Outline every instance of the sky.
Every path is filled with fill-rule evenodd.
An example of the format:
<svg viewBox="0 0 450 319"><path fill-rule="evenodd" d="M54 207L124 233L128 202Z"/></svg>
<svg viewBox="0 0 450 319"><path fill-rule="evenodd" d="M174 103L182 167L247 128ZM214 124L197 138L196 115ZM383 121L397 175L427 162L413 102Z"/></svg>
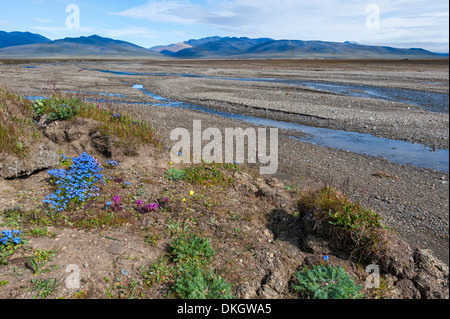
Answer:
<svg viewBox="0 0 450 319"><path fill-rule="evenodd" d="M383 45L404 48L421 48L436 52L449 53L449 4L447 0L291 0L168 0L161 1L151 0L129 0L125 1L105 0L0 0L0 31L27 31L40 34L53 40L68 37L88 36L94 34L130 42L148 48L158 45L164 45L211 36L222 36L300 40L316 40L340 42L349 41L371 45Z"/></svg>

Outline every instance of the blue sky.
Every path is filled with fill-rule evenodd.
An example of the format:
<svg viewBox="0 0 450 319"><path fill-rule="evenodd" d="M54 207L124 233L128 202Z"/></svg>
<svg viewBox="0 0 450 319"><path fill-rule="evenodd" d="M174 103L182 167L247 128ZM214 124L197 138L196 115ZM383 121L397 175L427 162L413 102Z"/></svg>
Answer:
<svg viewBox="0 0 450 319"><path fill-rule="evenodd" d="M419 47L436 52L449 52L449 5L447 0L428 1L424 0L279 0L167 0L163 1L143 0L114 1L110 0L20 0L16 1L0 0L0 31L28 31L41 34L51 39L82 36L95 34L131 42L144 47L168 44L215 35L224 36L269 37L275 39L317 40L342 42L351 40L362 44L383 45L408 48ZM79 25L73 25L69 28L65 21L74 11L66 12L67 5L75 4L79 9Z"/></svg>

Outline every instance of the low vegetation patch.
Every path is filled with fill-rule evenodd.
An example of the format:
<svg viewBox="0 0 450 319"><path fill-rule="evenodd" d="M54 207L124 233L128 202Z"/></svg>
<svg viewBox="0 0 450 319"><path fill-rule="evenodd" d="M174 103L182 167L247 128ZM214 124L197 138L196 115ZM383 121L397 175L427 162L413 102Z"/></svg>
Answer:
<svg viewBox="0 0 450 319"><path fill-rule="evenodd" d="M176 297L184 299L229 299L233 298L231 291L231 285L223 278L215 273L213 268L210 268L215 252L209 239L198 236L192 233L183 233L171 241L168 255L162 257L159 261L151 265L146 269L142 269L141 271L147 285L164 282L169 284L171 293Z"/></svg>
<svg viewBox="0 0 450 319"><path fill-rule="evenodd" d="M0 88L0 153L14 154L20 157L25 157L30 147L39 139L43 137L39 123L46 125L56 121L69 121L76 117L95 120L100 123L99 130L103 136L109 136L117 138L117 142L125 151L126 155L135 155L135 149L142 144L150 144L162 148L162 144L155 131L148 123L134 119L125 113L121 114L115 113L108 108L95 103L90 103L80 98L60 95L53 95L47 99L43 99L32 102L14 94L6 89Z"/></svg>
<svg viewBox="0 0 450 319"><path fill-rule="evenodd" d="M364 260L377 259L383 255L386 247L386 243L384 237L385 228L381 221L381 217L371 209L363 207L359 202L354 203L341 193L334 188L329 186L325 186L316 190L307 192L302 195L298 202L298 208L301 215L307 212L313 212L317 223L328 223L331 231L331 235L337 240L346 242L350 247L352 255Z"/></svg>
<svg viewBox="0 0 450 319"><path fill-rule="evenodd" d="M322 265L317 265L309 269L307 268L296 272L296 281L292 286L293 290L310 298L315 299L359 299L365 296L359 291L363 290L361 285L356 285L354 279L346 272L344 268L340 266Z"/></svg>
<svg viewBox="0 0 450 319"><path fill-rule="evenodd" d="M34 115L33 107L31 102L3 88L0 88L0 153L13 154L19 157L25 157L31 145L42 137L42 135L33 119Z"/></svg>

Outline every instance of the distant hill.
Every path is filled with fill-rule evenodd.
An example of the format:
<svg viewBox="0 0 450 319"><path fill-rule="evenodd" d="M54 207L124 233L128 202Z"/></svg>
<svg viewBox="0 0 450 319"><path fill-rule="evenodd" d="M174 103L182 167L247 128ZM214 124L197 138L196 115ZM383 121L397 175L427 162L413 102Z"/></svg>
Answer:
<svg viewBox="0 0 450 319"><path fill-rule="evenodd" d="M161 54L136 45L128 42L101 37L97 35L87 37L69 38L41 43L8 47L0 49L0 58L100 58L164 58L165 56Z"/></svg>
<svg viewBox="0 0 450 319"><path fill-rule="evenodd" d="M194 39L174 44L147 49L125 41L117 40L94 35L88 37L68 38L53 41L41 35L27 32L6 32L0 31L0 58L8 59L53 58L129 58L136 59L140 58L153 59L181 58L188 59L217 58L335 58L392 58L396 59L415 58L442 58L447 56L430 52L419 48L403 49L384 46L370 46L348 41L343 43L337 42L290 40L275 40L268 38L261 38L253 39L245 37L210 37L199 39Z"/></svg>
<svg viewBox="0 0 450 319"><path fill-rule="evenodd" d="M8 32L0 31L0 48L10 47L13 46L33 44L51 42L51 40L41 35L28 32Z"/></svg>
<svg viewBox="0 0 450 319"><path fill-rule="evenodd" d="M156 47L156 50L161 53L172 57L193 59L194 58L437 58L442 56L436 54L419 48L403 49L384 46L375 46L361 45L357 43L348 41L343 43L337 42L313 41L289 40L275 40L267 38L254 39L230 37L211 37L198 40L191 40L173 45Z"/></svg>

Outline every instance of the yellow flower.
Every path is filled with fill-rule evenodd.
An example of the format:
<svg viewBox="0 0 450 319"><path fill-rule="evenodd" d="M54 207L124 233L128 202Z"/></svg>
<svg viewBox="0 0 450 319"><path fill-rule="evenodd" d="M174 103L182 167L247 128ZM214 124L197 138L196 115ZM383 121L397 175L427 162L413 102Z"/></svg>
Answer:
<svg viewBox="0 0 450 319"><path fill-rule="evenodd" d="M171 163L170 161L169 165L173 165L172 161Z"/></svg>
<svg viewBox="0 0 450 319"><path fill-rule="evenodd" d="M191 190L190 193L191 196L194 195L194 191Z"/></svg>
<svg viewBox="0 0 450 319"><path fill-rule="evenodd" d="M186 198L183 198L183 202L186 202Z"/></svg>

